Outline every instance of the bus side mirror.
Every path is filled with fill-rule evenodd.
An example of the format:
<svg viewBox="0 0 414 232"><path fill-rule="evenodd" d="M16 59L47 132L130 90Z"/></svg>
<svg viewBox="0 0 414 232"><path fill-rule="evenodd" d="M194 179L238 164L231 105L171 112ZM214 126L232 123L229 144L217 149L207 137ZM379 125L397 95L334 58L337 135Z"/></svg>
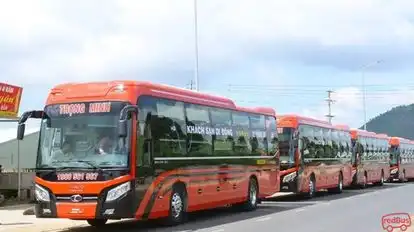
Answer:
<svg viewBox="0 0 414 232"><path fill-rule="evenodd" d="M18 124L17 133L17 140L23 140L25 132L25 123L20 123L22 124Z"/></svg>
<svg viewBox="0 0 414 232"><path fill-rule="evenodd" d="M127 137L127 121L125 120L119 120L118 132L119 136L120 137L124 138Z"/></svg>

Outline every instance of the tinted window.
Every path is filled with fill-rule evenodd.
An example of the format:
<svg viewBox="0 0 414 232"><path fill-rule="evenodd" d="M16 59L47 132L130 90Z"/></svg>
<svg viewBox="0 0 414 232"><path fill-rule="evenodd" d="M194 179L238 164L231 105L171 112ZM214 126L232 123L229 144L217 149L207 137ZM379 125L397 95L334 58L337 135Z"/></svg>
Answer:
<svg viewBox="0 0 414 232"><path fill-rule="evenodd" d="M302 139L304 146L301 152L304 159L315 158L316 156L316 147L315 132L313 127L306 125L301 125L299 129L300 129L300 138Z"/></svg>
<svg viewBox="0 0 414 232"><path fill-rule="evenodd" d="M234 126L238 126L246 128L249 128L249 117L247 113L238 112L234 112L232 115L233 119L233 124Z"/></svg>
<svg viewBox="0 0 414 232"><path fill-rule="evenodd" d="M271 157L272 156L277 153L278 147L278 135L276 125L276 120L274 117L266 116L267 134L268 140L268 153Z"/></svg>
<svg viewBox="0 0 414 232"><path fill-rule="evenodd" d="M252 150L252 155L254 156L258 156L267 155L267 145L268 145L266 132L265 125L265 117L262 115L258 115L250 114L249 118L250 118L251 125L250 138L250 143Z"/></svg>
<svg viewBox="0 0 414 232"><path fill-rule="evenodd" d="M250 114L249 119L250 117L251 128L256 129L264 130L265 128L265 117L264 115L260 115Z"/></svg>
<svg viewBox="0 0 414 232"><path fill-rule="evenodd" d="M139 108L138 133L139 133L137 149L141 150L140 155L138 158L138 164L147 165L150 161L150 151L152 150L155 157L178 157L185 156L186 152L186 144L185 121L183 103L171 100L161 99L145 96L141 96L138 104Z"/></svg>
<svg viewBox="0 0 414 232"><path fill-rule="evenodd" d="M210 108L211 119L212 121L212 126L214 127L215 131L213 138L213 144L214 150L213 154L216 156L225 156L234 155L233 148L233 131L231 125L232 119L231 115L231 111L227 110L220 109L214 108Z"/></svg>
<svg viewBox="0 0 414 232"><path fill-rule="evenodd" d="M240 156L246 156L251 155L252 147L251 149L249 138L250 131L249 128L249 119L248 114L244 113L237 112L233 112L232 115L233 120L234 142L234 153Z"/></svg>
<svg viewBox="0 0 414 232"><path fill-rule="evenodd" d="M212 138L214 133L214 129L211 125L210 120L208 107L201 106L192 104L186 104L185 108L186 112L187 121L186 130L188 138L188 145L187 149L190 156L198 157L203 156L208 156L212 155Z"/></svg>
<svg viewBox="0 0 414 232"><path fill-rule="evenodd" d="M157 116L153 118L153 122L152 133L154 140L154 155L157 157L180 157L186 155L186 141L184 109L184 103L171 100L165 100L159 99L156 104L157 108Z"/></svg>
<svg viewBox="0 0 414 232"><path fill-rule="evenodd" d="M323 132L324 148L324 158L333 158L332 146L332 142L331 131L330 129L325 129L325 128L321 131Z"/></svg>

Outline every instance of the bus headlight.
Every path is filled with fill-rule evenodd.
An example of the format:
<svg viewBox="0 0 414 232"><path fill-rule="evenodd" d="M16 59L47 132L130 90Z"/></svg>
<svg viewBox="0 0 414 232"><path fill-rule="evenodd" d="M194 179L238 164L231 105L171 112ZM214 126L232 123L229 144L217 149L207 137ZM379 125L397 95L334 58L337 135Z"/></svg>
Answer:
<svg viewBox="0 0 414 232"><path fill-rule="evenodd" d="M49 202L50 202L50 195L48 191L39 185L37 184L35 184L35 196L38 201Z"/></svg>
<svg viewBox="0 0 414 232"><path fill-rule="evenodd" d="M109 191L108 192L107 196L105 201L108 202L116 200L125 194L129 191L130 191L131 187L131 186L130 182L126 182L114 188Z"/></svg>
<svg viewBox="0 0 414 232"><path fill-rule="evenodd" d="M294 179L297 175L297 173L295 172L293 172L289 174L285 176L284 175L283 182L287 183L285 182L290 182L294 180Z"/></svg>

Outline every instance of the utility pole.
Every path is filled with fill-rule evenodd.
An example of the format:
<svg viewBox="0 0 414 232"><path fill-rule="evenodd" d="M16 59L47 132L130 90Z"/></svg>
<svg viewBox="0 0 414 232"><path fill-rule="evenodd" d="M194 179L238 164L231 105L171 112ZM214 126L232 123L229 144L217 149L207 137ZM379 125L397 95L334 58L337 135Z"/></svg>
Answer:
<svg viewBox="0 0 414 232"><path fill-rule="evenodd" d="M329 123L332 123L332 117L333 119L334 115L332 115L332 105L334 102L333 98L332 100L332 95L333 91L332 90L328 90L327 92L328 94L328 98L326 100L328 104L328 113L329 114L325 115L328 119Z"/></svg>
<svg viewBox="0 0 414 232"><path fill-rule="evenodd" d="M187 87L185 88L192 90L193 90L193 84L194 80L190 80L190 83L186 85Z"/></svg>

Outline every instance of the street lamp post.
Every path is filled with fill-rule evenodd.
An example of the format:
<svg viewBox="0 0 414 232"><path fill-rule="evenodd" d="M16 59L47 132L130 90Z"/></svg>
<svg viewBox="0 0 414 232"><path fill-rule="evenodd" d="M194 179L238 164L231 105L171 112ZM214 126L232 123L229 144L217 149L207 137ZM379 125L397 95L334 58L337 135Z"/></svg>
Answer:
<svg viewBox="0 0 414 232"><path fill-rule="evenodd" d="M194 0L194 36L195 54L195 62L194 79L196 91L199 91L199 72L198 52L198 24L197 5L197 0Z"/></svg>
<svg viewBox="0 0 414 232"><path fill-rule="evenodd" d="M377 61L370 63L367 64L362 67L361 80L362 78L362 86L363 102L364 120L364 127L363 125L364 130L367 130L367 118L366 101L366 94L365 77L365 70L368 68L378 64L382 62L382 60L377 60Z"/></svg>

